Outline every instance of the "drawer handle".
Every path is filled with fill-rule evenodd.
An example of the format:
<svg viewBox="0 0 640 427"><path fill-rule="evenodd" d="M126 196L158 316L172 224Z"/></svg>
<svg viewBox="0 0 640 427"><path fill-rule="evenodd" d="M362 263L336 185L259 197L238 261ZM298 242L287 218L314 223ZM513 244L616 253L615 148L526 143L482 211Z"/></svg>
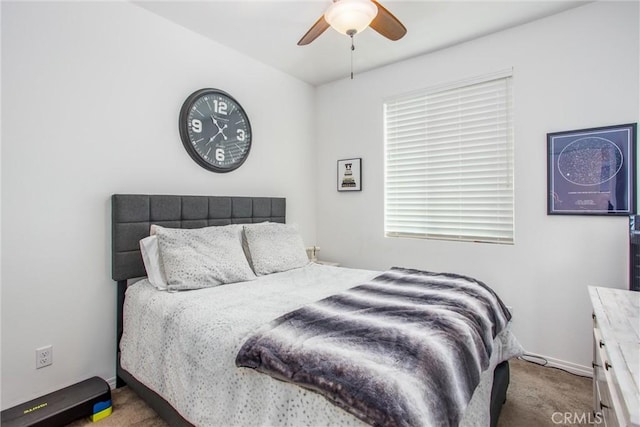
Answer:
<svg viewBox="0 0 640 427"><path fill-rule="evenodd" d="M594 362L592 362L592 368L600 367L602 366Z"/></svg>
<svg viewBox="0 0 640 427"><path fill-rule="evenodd" d="M601 410L605 409L609 409L609 406L606 405L601 402L603 401L600 401L600 408Z"/></svg>
<svg viewBox="0 0 640 427"><path fill-rule="evenodd" d="M601 348L605 346L605 344L603 340L599 340L599 347Z"/></svg>
<svg viewBox="0 0 640 427"><path fill-rule="evenodd" d="M596 320L596 316L595 313L592 313L592 319L595 320Z"/></svg>
<svg viewBox="0 0 640 427"><path fill-rule="evenodd" d="M612 368L612 365L607 361L605 361L605 368L608 372L609 368Z"/></svg>

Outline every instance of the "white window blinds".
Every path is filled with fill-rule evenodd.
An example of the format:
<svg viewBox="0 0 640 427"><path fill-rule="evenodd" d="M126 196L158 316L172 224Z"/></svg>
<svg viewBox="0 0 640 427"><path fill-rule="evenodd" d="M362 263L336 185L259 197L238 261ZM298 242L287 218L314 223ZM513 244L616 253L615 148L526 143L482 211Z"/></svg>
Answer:
<svg viewBox="0 0 640 427"><path fill-rule="evenodd" d="M387 100L384 105L385 135L385 235L392 237L415 237L501 243L514 243L513 150L511 75L510 71L455 85L427 90Z"/></svg>

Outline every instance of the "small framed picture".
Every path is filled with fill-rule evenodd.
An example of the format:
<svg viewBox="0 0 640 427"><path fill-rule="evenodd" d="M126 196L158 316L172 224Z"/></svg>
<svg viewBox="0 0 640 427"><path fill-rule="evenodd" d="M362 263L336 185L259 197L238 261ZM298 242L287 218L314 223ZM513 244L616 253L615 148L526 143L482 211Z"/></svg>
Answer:
<svg viewBox="0 0 640 427"><path fill-rule="evenodd" d="M361 158L356 158L354 159L348 159L338 160L337 165L337 191L362 191L361 172Z"/></svg>
<svg viewBox="0 0 640 427"><path fill-rule="evenodd" d="M635 158L637 124L628 124L561 132L547 134L548 162L547 166L548 202L547 214L588 215L629 215L635 212L636 184Z"/></svg>

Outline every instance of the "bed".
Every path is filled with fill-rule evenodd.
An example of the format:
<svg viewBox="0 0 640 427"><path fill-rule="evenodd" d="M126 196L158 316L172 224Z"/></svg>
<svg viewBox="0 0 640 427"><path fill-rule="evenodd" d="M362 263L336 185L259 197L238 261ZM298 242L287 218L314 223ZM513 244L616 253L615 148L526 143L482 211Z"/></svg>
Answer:
<svg viewBox="0 0 640 427"><path fill-rule="evenodd" d="M361 419L316 392L249 368L236 366L238 352L253 334L281 317L365 283L377 280L381 272L309 264L299 268L259 276L255 279L203 289L180 292L158 292L146 278L130 285L131 279L147 276L138 243L148 236L152 225L173 229L192 229L233 224L286 223L286 202L284 198L116 194L112 196L112 277L118 283L117 300L118 313L117 386L127 385L172 426L259 425L366 425ZM507 327L491 344L495 347L463 414L455 425L496 425L509 382L508 359L518 354L520 348ZM185 330L181 321L199 317L195 327Z"/></svg>

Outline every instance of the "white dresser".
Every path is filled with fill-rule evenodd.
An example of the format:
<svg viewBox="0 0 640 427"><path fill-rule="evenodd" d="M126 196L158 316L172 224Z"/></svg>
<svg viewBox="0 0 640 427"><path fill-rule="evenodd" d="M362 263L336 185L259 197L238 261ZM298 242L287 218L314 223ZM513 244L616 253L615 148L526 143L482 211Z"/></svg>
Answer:
<svg viewBox="0 0 640 427"><path fill-rule="evenodd" d="M593 309L593 334L594 338L593 363L594 420L605 426L624 427L629 426L640 427L640 292L598 287L588 287Z"/></svg>

